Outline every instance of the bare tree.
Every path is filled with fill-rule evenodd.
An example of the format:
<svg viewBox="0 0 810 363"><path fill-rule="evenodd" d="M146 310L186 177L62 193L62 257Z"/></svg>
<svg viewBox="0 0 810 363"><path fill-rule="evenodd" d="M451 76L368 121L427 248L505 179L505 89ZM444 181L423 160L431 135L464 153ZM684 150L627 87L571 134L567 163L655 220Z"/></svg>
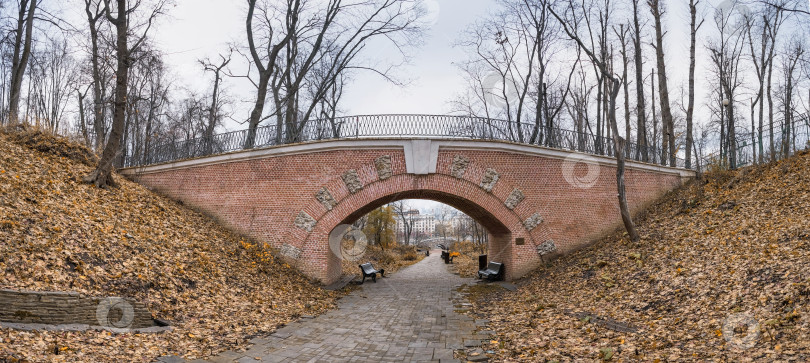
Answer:
<svg viewBox="0 0 810 363"><path fill-rule="evenodd" d="M216 126L220 123L222 110L222 105L220 84L223 76L223 71L231 61L231 52L226 56L220 54L220 61L217 65L208 60L200 60L199 62L202 66L205 72L213 72L214 75L213 88L211 95L211 102L208 111L208 122L203 136L206 141L207 152L211 154L213 146L213 137Z"/></svg>
<svg viewBox="0 0 810 363"><path fill-rule="evenodd" d="M651 10L655 26L655 40L654 47L656 52L656 56L658 73L659 95L662 124L662 158L661 163L665 165L676 166L675 138L674 131L674 124L669 97L668 81L665 60L664 44L663 41L664 33L662 23L662 17L665 12L660 0L648 0L648 4Z"/></svg>
<svg viewBox="0 0 810 363"><path fill-rule="evenodd" d="M156 131L160 128L161 119L166 113L166 109L169 103L170 81L166 79L167 70L160 52L145 44L137 51L137 55L130 71L128 91L127 123L123 154L129 157L142 162L148 162L153 145L160 139Z"/></svg>
<svg viewBox="0 0 810 363"><path fill-rule="evenodd" d="M245 144L245 148L252 148L255 143L255 139L258 126L262 119L270 80L279 62L279 54L293 38L299 19L299 13L301 6L301 0L287 0L284 9L278 9L267 4L257 7L257 0L247 0L248 10L246 20L247 38L250 55L252 59L252 66L256 67L258 74L258 81L253 85L258 89L255 103L248 120L248 133ZM254 20L257 9L260 13L260 18L264 20L259 29L268 36L257 46L254 36Z"/></svg>
<svg viewBox="0 0 810 363"><path fill-rule="evenodd" d="M767 6L772 8L778 11L785 12L797 13L801 14L810 15L810 8L806 9L802 9L800 5L801 2L798 0L756 0L760 3Z"/></svg>
<svg viewBox="0 0 810 363"><path fill-rule="evenodd" d="M586 142L585 135L586 131L590 130L589 117L589 102L594 86L588 86L584 70L579 69L577 73L578 79L571 92L571 96L567 98L565 103L567 112L572 120L577 137L576 144L576 150L583 152L586 151Z"/></svg>
<svg viewBox="0 0 810 363"><path fill-rule="evenodd" d="M323 97L330 91L343 73L358 70L371 71L393 81L391 67L384 69L361 63L358 56L372 39L388 40L394 48L402 51L405 46L416 42L421 30L418 20L424 14L424 10L413 6L412 0L330 0L323 2L302 4L302 0L289 0L283 5L270 1L248 0L248 10L246 26L251 65L258 70L257 97L249 119L249 127L245 147L254 148L257 128L265 113L265 103L269 90L272 108L266 118L276 118L276 142L301 140L304 128ZM308 81L313 81L312 74L315 69L321 69L316 86L304 87ZM254 18L260 19L261 23L254 25Z"/></svg>
<svg viewBox="0 0 810 363"><path fill-rule="evenodd" d="M50 132L55 133L60 132L61 121L67 110L69 98L78 81L77 63L70 53L70 48L66 39L49 39L49 41L40 43L43 49L33 52L31 66L29 70L29 80L32 91L29 101L34 104L32 108L37 125L43 124Z"/></svg>
<svg viewBox="0 0 810 363"><path fill-rule="evenodd" d="M78 107L78 118L77 122L84 142L87 147L90 147L90 139L88 130L87 125L86 116L86 112L84 106L86 96L90 89L90 87L86 87L83 92L78 86L75 90L77 95Z"/></svg>
<svg viewBox="0 0 810 363"><path fill-rule="evenodd" d="M414 215L412 212L411 207L403 200L401 200L390 204L392 207L395 214L398 219L403 231L403 241L405 245L411 245L411 239L414 223Z"/></svg>
<svg viewBox="0 0 810 363"><path fill-rule="evenodd" d="M784 158L789 157L796 148L795 141L795 103L794 99L796 92L795 88L796 84L796 71L799 61L805 52L805 47L802 41L794 40L786 47L787 51L782 58L782 65L784 84L782 88L782 104L784 115L781 139L781 152Z"/></svg>
<svg viewBox="0 0 810 363"><path fill-rule="evenodd" d="M592 31L590 33L590 47L585 44L578 33L580 22L584 21L588 29L591 30L590 9L594 9L582 0L580 6L576 6L572 0L565 11L566 20L559 16L554 9L550 9L551 13L561 24L566 34L577 43L590 59L598 68L610 86L608 116L608 121L612 130L614 147L617 164L617 193L622 219L631 241L636 241L640 238L633 222L627 203L624 179L625 167L625 154L619 151L624 149L624 141L618 132L616 117L616 101L622 85L621 79L611 72L606 61L593 53L594 44ZM609 12L610 1L606 0L604 9L600 9L601 12ZM599 19L605 19L601 15Z"/></svg>
<svg viewBox="0 0 810 363"><path fill-rule="evenodd" d="M553 147L559 142L554 139L554 129L559 125L558 116L565 106L565 100L569 94L572 77L579 64L579 53L575 61L571 65L564 85L560 80L562 72L555 72L552 65L561 49L560 42L560 27L550 16L548 9L553 1L541 0L533 3L527 0L523 0L519 3L513 3L508 7L518 17L527 44L532 44L530 56L534 56L536 60L530 60L526 66L536 68L533 72L528 72L526 81L522 90L526 92L530 83L534 83L535 104L534 113L534 124L528 143L538 143ZM561 64L561 71L565 69Z"/></svg>
<svg viewBox="0 0 810 363"><path fill-rule="evenodd" d="M9 120L13 123L19 122L19 106L21 95L21 88L28 64L32 46L32 39L33 27L35 20L35 14L39 0L20 0L17 3L19 9L16 20L17 24L14 37L10 82L9 101Z"/></svg>
<svg viewBox="0 0 810 363"><path fill-rule="evenodd" d="M768 114L769 126L769 149L771 161L777 158L774 135L774 110L775 110L773 98L773 77L774 53L778 35L779 35L786 20L786 13L783 6L787 0L772 0L773 4L782 4L777 6L772 6L766 9L763 15L764 27L763 33L766 40L761 41L768 41L768 55L762 61L762 63L767 63L767 77L765 95L767 99L769 112Z"/></svg>
<svg viewBox="0 0 810 363"><path fill-rule="evenodd" d="M507 129L501 131L514 141L523 141L524 136L519 123L524 117L527 101L527 96L534 72L538 44L533 39L525 27L521 26L519 15L509 10L504 10L487 19L476 23L465 32L464 39L458 44L475 56L459 65L468 77L472 77L475 85L471 90L475 94L475 98L481 100L480 112L474 111L469 115L508 120ZM471 111L477 109L470 106Z"/></svg>
<svg viewBox="0 0 810 363"><path fill-rule="evenodd" d="M770 146L771 158L775 156L773 129L773 120L772 76L777 37L789 13L787 9L791 6L792 0L775 0L770 3L745 16L750 57L753 64L758 83L756 91L756 97L752 102L752 134L751 132L754 160L758 159L756 145L759 144L758 154L760 163L765 161L764 138L764 109L766 95L769 103ZM758 132L755 124L754 111L758 105Z"/></svg>
<svg viewBox="0 0 810 363"><path fill-rule="evenodd" d="M697 8L700 2L695 0L690 0L689 6L690 14L690 59L688 85L688 105L686 111L686 149L685 168L692 168L692 152L694 141L693 133L695 94L695 77L696 55L696 47L697 33L704 22L703 18L698 24L697 19Z"/></svg>
<svg viewBox="0 0 810 363"><path fill-rule="evenodd" d="M621 43L621 49L620 53L622 57L622 77L624 94L625 128L625 140L631 140L630 107L629 98L628 69L629 60L627 52L627 37L630 30L629 26L625 27L625 24L620 24L620 29L617 31L614 26L614 30ZM627 148L625 157L630 157L630 150Z"/></svg>
<svg viewBox="0 0 810 363"><path fill-rule="evenodd" d="M735 24L730 10L720 7L715 14L715 22L720 34L718 42L710 42L708 48L711 54L711 59L717 72L723 98L724 113L728 119L722 123L725 127L724 136L721 130L721 138L727 146L726 158L730 169L737 168L737 150L735 108L735 98L738 88L741 84L740 75L740 67L741 55L744 47L745 33L742 24Z"/></svg>
<svg viewBox="0 0 810 363"><path fill-rule="evenodd" d="M349 76L344 73L336 77L335 81L318 103L318 109L316 113L321 120L329 120L329 124L331 135L336 136L341 135L341 130L343 122L336 119L340 109L339 104L344 94L344 89L349 80ZM317 92L317 87L310 87L310 93L313 98Z"/></svg>
<svg viewBox="0 0 810 363"><path fill-rule="evenodd" d="M658 115L656 107L655 76L655 69L651 67L650 72L650 83L651 109L651 113L650 118L652 125L651 145L654 150L659 150L658 137ZM652 159L656 161L659 156L663 158L663 154L657 156L653 155Z"/></svg>
<svg viewBox="0 0 810 363"><path fill-rule="evenodd" d="M646 162L649 160L648 149L648 135L647 137L645 102L643 86L644 84L642 55L643 51L641 44L641 30L639 18L638 0L631 0L633 8L633 29L634 58L636 85L636 98L637 104L636 108L637 118L637 145L636 158Z"/></svg>
<svg viewBox="0 0 810 363"><path fill-rule="evenodd" d="M87 19L90 38L90 55L89 53L91 67L90 71L92 79L93 95L93 128L95 135L95 149L100 151L105 142L106 130L106 109L105 105L106 91L106 79L102 64L102 57L100 45L100 28L104 19L104 2L101 0L85 0L85 12Z"/></svg>
<svg viewBox="0 0 810 363"><path fill-rule="evenodd" d="M98 164L95 170L84 178L85 182L93 184L99 187L105 187L115 185L112 177L113 165L115 159L119 153L123 135L125 131L125 123L127 103L127 83L131 61L131 54L142 45L154 21L163 11L166 1L160 0L146 13L146 20L141 24L135 24L135 18L143 4L140 0L130 7L127 0L116 0L115 4L111 5L109 0L104 0L104 11L106 19L116 28L116 58L117 62L114 105L112 126L109 137ZM141 34L129 47L129 38L138 28L142 28ZM117 16L112 16L114 11Z"/></svg>
<svg viewBox="0 0 810 363"><path fill-rule="evenodd" d="M477 22L467 29L459 45L467 50L472 57L458 64L468 82L468 87L455 103L459 112L488 119L501 118L509 121L502 130L494 129L514 141L552 146L555 142L553 130L558 122L558 116L564 107L564 101L570 89L570 82L577 64L571 64L571 72L557 72L557 64L564 69L569 64L563 64L559 55L562 50L559 25L550 16L547 9L551 2L547 0L534 1L522 0L500 0L501 10L484 20ZM482 128L493 129L493 125L486 120ZM562 76L568 73L567 79Z"/></svg>

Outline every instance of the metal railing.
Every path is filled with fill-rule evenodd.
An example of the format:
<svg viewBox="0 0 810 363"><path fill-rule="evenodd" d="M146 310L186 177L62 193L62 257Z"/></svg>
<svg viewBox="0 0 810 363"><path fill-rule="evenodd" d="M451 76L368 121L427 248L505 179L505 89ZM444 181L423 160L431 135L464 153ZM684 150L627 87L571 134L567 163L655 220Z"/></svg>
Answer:
<svg viewBox="0 0 810 363"><path fill-rule="evenodd" d="M123 167L134 167L250 149L321 140L387 138L428 138L505 141L582 152L597 155L614 156L613 140L607 137L556 128L548 128L529 123L522 123L476 117L437 115L360 115L321 120L310 120L291 128L287 127L278 128L274 125L258 127L253 138L247 130L243 130L184 140L168 142L152 146L141 155L127 157L123 162ZM661 152L654 148L626 141L625 152L628 160L644 161L660 164ZM679 157L675 166L683 168L685 163ZM648 159L644 160L645 150Z"/></svg>
<svg viewBox="0 0 810 363"><path fill-rule="evenodd" d="M747 132L736 136L736 167L745 167L759 162L760 157L765 162L779 160L800 150L810 148L810 113L793 115L790 127L790 135L788 140L783 139L786 133L784 118L774 120L773 141L774 154L770 153L771 147L770 138L771 128L764 129L762 140L757 133ZM701 160L701 164L725 167L727 155L722 155L717 151L706 156ZM757 159L755 160L752 148L756 146Z"/></svg>

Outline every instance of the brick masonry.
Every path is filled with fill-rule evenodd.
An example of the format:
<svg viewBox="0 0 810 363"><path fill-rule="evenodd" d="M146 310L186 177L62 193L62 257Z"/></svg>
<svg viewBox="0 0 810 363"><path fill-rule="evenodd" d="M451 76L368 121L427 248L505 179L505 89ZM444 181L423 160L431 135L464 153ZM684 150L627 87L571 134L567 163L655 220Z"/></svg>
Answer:
<svg viewBox="0 0 810 363"><path fill-rule="evenodd" d="M143 304L132 299L126 298L114 298L110 299L87 297L74 292L43 292L8 290L3 288L0 292L0 321L4 322L57 325L70 324L83 324L116 328L129 328L133 329L150 327L155 325L151 314Z"/></svg>
<svg viewBox="0 0 810 363"><path fill-rule="evenodd" d="M377 207L401 199L430 199L451 205L479 221L490 233L489 259L505 262L508 280L520 277L538 266L541 260L536 247L552 239L556 248L552 256L570 253L622 225L616 195L614 161L608 158L588 157L599 162L598 175L585 164L572 165L566 155L573 154L557 150L498 142L440 141L434 174L409 173L406 159L408 140L376 140L371 141L327 141L301 145L276 147L136 169L128 169L121 172L151 189L203 211L235 231L295 253L291 262L308 275L326 284L335 281L341 274L339 259L329 250L328 235L336 226L353 221ZM637 212L691 175L685 171L629 162L626 177L628 201L632 211ZM585 183L572 183L571 171L578 178L591 178ZM323 203L325 189L335 202Z"/></svg>

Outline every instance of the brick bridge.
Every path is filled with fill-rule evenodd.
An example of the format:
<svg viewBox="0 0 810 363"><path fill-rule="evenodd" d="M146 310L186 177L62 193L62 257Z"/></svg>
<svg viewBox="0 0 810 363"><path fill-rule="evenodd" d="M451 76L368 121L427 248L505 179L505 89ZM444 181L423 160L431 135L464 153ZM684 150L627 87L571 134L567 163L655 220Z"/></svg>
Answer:
<svg viewBox="0 0 810 363"><path fill-rule="evenodd" d="M621 226L615 187L615 158L505 141L440 138L362 138L350 140L327 140L271 146L163 163L122 169L122 173L151 189L202 211L236 232L273 245L304 273L328 285L341 275L341 262L328 246L328 236L338 225L351 223L375 208L402 199L428 199L448 204L470 216L486 227L490 234L489 259L505 262L508 280L523 276L541 263L541 252L547 258L571 252ZM626 175L628 201L632 211L638 211L694 174L689 170L628 161Z"/></svg>

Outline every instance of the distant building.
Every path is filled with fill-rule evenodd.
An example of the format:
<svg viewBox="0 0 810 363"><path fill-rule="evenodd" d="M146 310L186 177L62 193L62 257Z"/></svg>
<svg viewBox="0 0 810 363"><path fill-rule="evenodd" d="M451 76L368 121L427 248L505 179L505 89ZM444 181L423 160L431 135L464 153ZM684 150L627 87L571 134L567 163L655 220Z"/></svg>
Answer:
<svg viewBox="0 0 810 363"><path fill-rule="evenodd" d="M432 215L423 215L417 210L410 210L405 213L404 220L411 225L411 237L412 243L417 237L424 238L433 236L436 228L436 218ZM405 227L402 216L396 215L396 222L397 234L401 242L404 239Z"/></svg>

